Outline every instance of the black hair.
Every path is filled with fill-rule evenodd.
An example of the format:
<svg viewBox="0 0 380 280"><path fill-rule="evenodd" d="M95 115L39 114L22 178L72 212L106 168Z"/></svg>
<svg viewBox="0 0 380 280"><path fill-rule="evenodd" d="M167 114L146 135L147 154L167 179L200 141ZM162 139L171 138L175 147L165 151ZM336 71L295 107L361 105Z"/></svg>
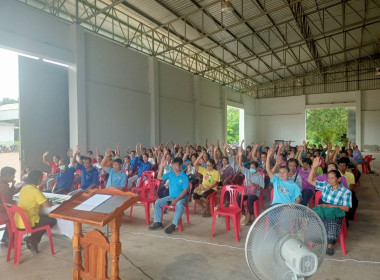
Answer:
<svg viewBox="0 0 380 280"><path fill-rule="evenodd" d="M338 170L332 170L327 173L329 174L330 173L334 173L335 175L338 179L341 178L342 175L341 174Z"/></svg>
<svg viewBox="0 0 380 280"><path fill-rule="evenodd" d="M182 166L183 162L182 158L178 157L177 157L173 159L172 164L179 164L177 165Z"/></svg>
<svg viewBox="0 0 380 280"><path fill-rule="evenodd" d="M229 158L225 156L224 156L221 158L223 159L221 160L226 159L229 164Z"/></svg>
<svg viewBox="0 0 380 280"><path fill-rule="evenodd" d="M130 156L128 155L127 154L124 158L130 159Z"/></svg>
<svg viewBox="0 0 380 280"><path fill-rule="evenodd" d="M62 158L58 155L54 155L53 157L57 158L59 160Z"/></svg>
<svg viewBox="0 0 380 280"><path fill-rule="evenodd" d="M345 151L341 151L340 154L346 154L348 157L348 155L347 151L343 150Z"/></svg>
<svg viewBox="0 0 380 280"><path fill-rule="evenodd" d="M350 160L349 159L344 157L345 158L341 158L339 161L339 165L341 163L347 164L345 165L348 166L350 162Z"/></svg>
<svg viewBox="0 0 380 280"><path fill-rule="evenodd" d="M196 153L191 154L191 158L193 156L196 158L198 158L198 154Z"/></svg>
<svg viewBox="0 0 380 280"><path fill-rule="evenodd" d="M79 158L81 159L79 160L83 160L82 161L87 157L83 155L82 154Z"/></svg>
<svg viewBox="0 0 380 280"><path fill-rule="evenodd" d="M259 166L257 161L252 161L248 163L250 164L248 165L254 164L256 168Z"/></svg>
<svg viewBox="0 0 380 280"><path fill-rule="evenodd" d="M327 165L334 165L334 166L336 169L337 171L338 167L337 164L333 162L331 162Z"/></svg>
<svg viewBox="0 0 380 280"><path fill-rule="evenodd" d="M114 162L118 162L116 163L122 164L122 160L119 158L116 159L112 161Z"/></svg>
<svg viewBox="0 0 380 280"><path fill-rule="evenodd" d="M133 150L129 153L137 153L135 152L137 151Z"/></svg>
<svg viewBox="0 0 380 280"><path fill-rule="evenodd" d="M88 151L87 154L89 154L93 155L93 151Z"/></svg>
<svg viewBox="0 0 380 280"><path fill-rule="evenodd" d="M306 163L310 165L311 167L312 163L312 160L309 158L303 158L302 161L302 163Z"/></svg>
<svg viewBox="0 0 380 280"><path fill-rule="evenodd" d="M207 161L211 163L213 167L213 169L216 169L217 168L216 165L215 161L213 159L209 158Z"/></svg>
<svg viewBox="0 0 380 280"><path fill-rule="evenodd" d="M297 168L299 165L299 163L297 159L293 158L289 159L287 162L287 166L289 166L289 163L293 162L296 163Z"/></svg>
<svg viewBox="0 0 380 280"><path fill-rule="evenodd" d="M40 184L42 177L43 179L43 175L42 171L38 170L31 170L27 176L24 181L28 184L32 184L36 185Z"/></svg>
<svg viewBox="0 0 380 280"><path fill-rule="evenodd" d="M286 166L280 166L279 170L280 169L285 169L289 172L290 171L288 167Z"/></svg>
<svg viewBox="0 0 380 280"><path fill-rule="evenodd" d="M14 175L16 171L17 170L12 167L6 166L7 167L3 167L1 170L0 175L2 177L11 176L9 175Z"/></svg>
<svg viewBox="0 0 380 280"><path fill-rule="evenodd" d="M88 162L92 163L92 159L90 157L84 156L83 155L83 159L81 156L82 161L90 161Z"/></svg>
<svg viewBox="0 0 380 280"><path fill-rule="evenodd" d="M97 155L102 159L105 157L102 155Z"/></svg>
<svg viewBox="0 0 380 280"><path fill-rule="evenodd" d="M260 155L264 155L262 154L267 155L267 153L265 152L261 152Z"/></svg>

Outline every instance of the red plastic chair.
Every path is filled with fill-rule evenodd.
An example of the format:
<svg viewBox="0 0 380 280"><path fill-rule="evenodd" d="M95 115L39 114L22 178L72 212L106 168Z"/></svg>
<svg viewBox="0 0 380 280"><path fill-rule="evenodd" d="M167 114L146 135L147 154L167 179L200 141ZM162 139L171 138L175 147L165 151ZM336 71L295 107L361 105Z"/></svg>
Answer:
<svg viewBox="0 0 380 280"><path fill-rule="evenodd" d="M264 210L263 193L262 195L263 191L266 191L267 197L268 198L269 196L269 190L270 189L266 190L265 189L261 191L260 194L259 201L261 209ZM265 181L265 173L260 171L259 170L260 176L261 174L263 178Z"/></svg>
<svg viewBox="0 0 380 280"><path fill-rule="evenodd" d="M255 220L260 214L260 197L258 200L254 201L253 205L254 211ZM243 203L246 208L247 213L249 213L248 203L246 199ZM260 196L262 199L262 192L260 192Z"/></svg>
<svg viewBox="0 0 380 280"><path fill-rule="evenodd" d="M140 199L134 204L140 204L144 205L145 209L146 221L146 225L150 225L150 205L156 201L157 197L157 192L160 185L160 180L156 179L147 179L149 180L145 180L140 190ZM132 219L133 205L130 208L130 220Z"/></svg>
<svg viewBox="0 0 380 280"><path fill-rule="evenodd" d="M211 237L214 237L214 232L216 219L217 215L225 215L226 231L230 230L230 217L232 217L235 234L235 238L237 242L239 242L240 224L240 215L242 210L239 205L243 205L243 201L244 187L236 185L227 185L222 188L220 203L218 209L215 210L213 214L213 219ZM224 208L223 204L224 198L227 191L230 195L229 197L229 206ZM240 193L240 197L241 195L240 203L238 203L236 198Z"/></svg>
<svg viewBox="0 0 380 280"><path fill-rule="evenodd" d="M343 256L344 255L346 255L345 237L347 238L348 237L347 233L347 229L346 220L344 216L342 223L341 231L339 237L340 238L336 241L340 242ZM315 194L315 206L317 206L319 205L319 201L321 197L322 193L321 191L317 191Z"/></svg>
<svg viewBox="0 0 380 280"><path fill-rule="evenodd" d="M364 165L364 172L362 173L370 174L372 171L370 166L370 162L376 159L371 156L373 155L368 155L364 157L362 164L362 169Z"/></svg>
<svg viewBox="0 0 380 280"><path fill-rule="evenodd" d="M308 204L309 208L312 209L313 209L314 205L315 198L313 197L315 196L312 196L309 201Z"/></svg>
<svg viewBox="0 0 380 280"><path fill-rule="evenodd" d="M12 232L11 231L11 225L9 220L3 221L2 219L0 222L0 226L3 225L7 226L5 227L7 228L0 229L0 231L4 230L4 234L6 229L8 231L8 234L9 238ZM9 241L8 246L8 247L12 245L11 244ZM10 250L9 248L8 250Z"/></svg>
<svg viewBox="0 0 380 280"><path fill-rule="evenodd" d="M263 196L263 192L265 190L263 190L261 191L260 192L259 199L255 201L254 201L253 205L254 211L255 219L259 216L260 212L260 206L264 211ZM249 213L249 210L247 200L246 200L243 202L245 207L246 207L247 213ZM264 177L265 177L264 173L262 172L258 172ZM243 181L243 188L245 184L245 178Z"/></svg>
<svg viewBox="0 0 380 280"><path fill-rule="evenodd" d="M191 194L192 186L192 185L189 181L189 189L188 193L187 202L185 206L186 217L187 219L187 224L189 224L189 202ZM162 217L163 219L165 209L169 209L170 210L175 211L175 205L173 206L169 205L165 205L162 209ZM182 218L181 216L179 223L178 228L179 226L179 231L182 232L183 230L182 222Z"/></svg>
<svg viewBox="0 0 380 280"><path fill-rule="evenodd" d="M36 228L32 228L23 210L18 206L5 203L4 202L4 206L7 212L8 216L10 220L11 228L11 234L9 234L9 243L7 255L7 261L11 260L10 259L11 249L14 248L14 264L20 264L20 258L22 243L23 235L25 234L37 232L42 230L46 230L48 234L51 251L51 254L54 255L54 250L50 225L47 225ZM24 224L25 229L17 229L14 217L16 213L20 216Z"/></svg>
<svg viewBox="0 0 380 280"><path fill-rule="evenodd" d="M140 192L141 190L141 188L143 184L143 182L149 179L154 179L155 175L155 172L153 171L144 171L141 176L140 179L139 186L137 187L132 188L132 192L136 192L134 191Z"/></svg>
<svg viewBox="0 0 380 280"><path fill-rule="evenodd" d="M272 188L270 196L270 204L272 204L273 198L274 192L273 194L274 190L273 188Z"/></svg>

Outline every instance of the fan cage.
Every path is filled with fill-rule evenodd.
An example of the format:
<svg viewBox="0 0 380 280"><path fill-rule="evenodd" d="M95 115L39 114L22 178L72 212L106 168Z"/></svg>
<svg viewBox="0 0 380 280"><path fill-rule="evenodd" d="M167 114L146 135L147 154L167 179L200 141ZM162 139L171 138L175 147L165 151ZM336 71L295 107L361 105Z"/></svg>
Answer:
<svg viewBox="0 0 380 280"><path fill-rule="evenodd" d="M312 210L300 204L279 204L269 208L265 211L255 220L248 233L245 247L246 259L249 267L255 278L261 280L273 280L278 279L280 280L293 279L293 273L286 264L281 255L281 246L286 239L291 238L296 238L302 242L318 257L318 268L324 259L327 243L327 234L323 223L319 216Z"/></svg>

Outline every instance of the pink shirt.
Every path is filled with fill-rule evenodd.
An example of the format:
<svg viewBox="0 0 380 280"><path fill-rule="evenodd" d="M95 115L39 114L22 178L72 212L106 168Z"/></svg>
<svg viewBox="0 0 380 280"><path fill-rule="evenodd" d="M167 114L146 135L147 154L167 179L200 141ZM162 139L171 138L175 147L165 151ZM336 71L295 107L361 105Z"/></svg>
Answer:
<svg viewBox="0 0 380 280"><path fill-rule="evenodd" d="M310 173L311 169L307 170L309 171L305 171L301 168L303 167L298 167L296 172L297 172L302 179L302 190L308 189L309 190L313 190L311 191L315 192L315 187L311 184L308 181L308 177Z"/></svg>
<svg viewBox="0 0 380 280"><path fill-rule="evenodd" d="M49 162L49 164L51 167L51 173L55 173L60 171L59 164L55 164L54 162Z"/></svg>

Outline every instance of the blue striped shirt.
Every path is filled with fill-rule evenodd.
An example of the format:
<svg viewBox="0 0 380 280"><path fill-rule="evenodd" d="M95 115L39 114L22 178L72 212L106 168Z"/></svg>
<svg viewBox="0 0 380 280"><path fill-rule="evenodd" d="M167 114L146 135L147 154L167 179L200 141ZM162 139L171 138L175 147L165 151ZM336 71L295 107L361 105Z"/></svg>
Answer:
<svg viewBox="0 0 380 280"><path fill-rule="evenodd" d="M342 183L340 183L340 187L336 190L334 191L332 187L328 182L320 181L316 181L316 188L314 189L322 191L322 200L326 203L342 206L346 206L350 208L352 208L352 194L350 190L344 187Z"/></svg>

